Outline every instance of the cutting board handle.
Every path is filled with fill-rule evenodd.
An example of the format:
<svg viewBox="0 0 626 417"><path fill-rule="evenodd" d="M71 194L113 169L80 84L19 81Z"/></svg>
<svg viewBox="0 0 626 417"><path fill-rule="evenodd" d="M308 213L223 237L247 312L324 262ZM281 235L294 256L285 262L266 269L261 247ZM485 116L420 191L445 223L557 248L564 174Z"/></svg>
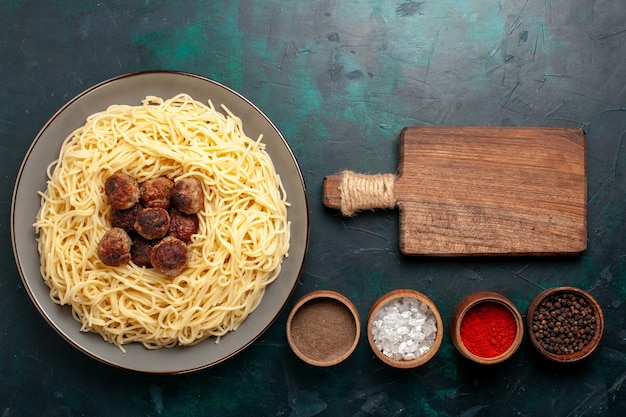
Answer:
<svg viewBox="0 0 626 417"><path fill-rule="evenodd" d="M362 174L358 174L351 171L344 171L339 174L329 175L324 178L323 185L323 204L327 207L340 210L344 216L353 216L357 211L379 209L391 209L396 207L396 200L394 194L395 175L391 174L378 174L372 175Z"/></svg>

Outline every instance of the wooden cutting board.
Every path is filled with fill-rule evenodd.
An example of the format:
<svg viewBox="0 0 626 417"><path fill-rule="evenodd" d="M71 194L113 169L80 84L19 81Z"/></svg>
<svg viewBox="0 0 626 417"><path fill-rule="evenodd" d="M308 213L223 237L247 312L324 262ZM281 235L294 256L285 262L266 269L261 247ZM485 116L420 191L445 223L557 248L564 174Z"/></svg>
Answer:
<svg viewBox="0 0 626 417"><path fill-rule="evenodd" d="M397 174L362 175L346 172L325 177L323 185L323 202L325 206L341 210L347 217L361 210L380 208L399 208L399 244L401 252L408 255L454 256L469 255L538 255L577 254L586 250L586 150L583 130L575 128L526 127L408 127L401 132L399 140L399 164Z"/></svg>

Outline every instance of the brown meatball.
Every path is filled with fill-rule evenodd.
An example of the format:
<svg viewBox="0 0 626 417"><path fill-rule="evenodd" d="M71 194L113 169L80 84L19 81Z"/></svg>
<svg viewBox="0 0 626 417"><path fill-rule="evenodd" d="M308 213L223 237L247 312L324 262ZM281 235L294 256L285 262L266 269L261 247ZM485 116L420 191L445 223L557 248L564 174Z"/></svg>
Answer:
<svg viewBox="0 0 626 417"><path fill-rule="evenodd" d="M170 208L172 191L174 184L172 181L165 177L159 177L153 178L147 180L140 185L140 197L143 207L162 208L167 210Z"/></svg>
<svg viewBox="0 0 626 417"><path fill-rule="evenodd" d="M203 206L204 198L201 182L195 178L185 178L179 180L174 183L174 188L172 192L172 205L181 212L188 214L195 214L202 210Z"/></svg>
<svg viewBox="0 0 626 417"><path fill-rule="evenodd" d="M131 237L132 241L132 244L130 252L132 262L138 266L142 266L151 267L150 259L150 255L152 248L160 241L156 240L148 240L137 234L135 234Z"/></svg>
<svg viewBox="0 0 626 417"><path fill-rule="evenodd" d="M134 229L143 237L149 240L161 238L166 235L170 225L170 220L168 212L161 208L140 208L137 214L134 226Z"/></svg>
<svg viewBox="0 0 626 417"><path fill-rule="evenodd" d="M139 187L134 177L122 172L117 172L109 177L105 182L105 194L107 197L109 205L115 209L128 209L135 205L139 200L140 194Z"/></svg>
<svg viewBox="0 0 626 417"><path fill-rule="evenodd" d="M160 273L168 277L174 277L181 273L186 268L188 260L188 250L186 245L183 241L171 236L167 236L161 240L158 244L153 247L150 256L150 261L153 267Z"/></svg>
<svg viewBox="0 0 626 417"><path fill-rule="evenodd" d="M99 258L105 265L114 266L118 266L129 262L131 258L130 253L132 242L127 233L122 228L113 228L108 231L105 234L97 245L97 253Z"/></svg>
<svg viewBox="0 0 626 417"><path fill-rule="evenodd" d="M197 214L186 214L172 208L169 213L170 215L170 226L167 235L175 237L184 242L189 242L193 234L197 233L199 226L199 220Z"/></svg>
<svg viewBox="0 0 626 417"><path fill-rule="evenodd" d="M120 210L114 209L111 214L111 223L112 227L118 227L124 229L128 233L135 232L134 226L137 214L141 206L136 204L134 206L128 209Z"/></svg>

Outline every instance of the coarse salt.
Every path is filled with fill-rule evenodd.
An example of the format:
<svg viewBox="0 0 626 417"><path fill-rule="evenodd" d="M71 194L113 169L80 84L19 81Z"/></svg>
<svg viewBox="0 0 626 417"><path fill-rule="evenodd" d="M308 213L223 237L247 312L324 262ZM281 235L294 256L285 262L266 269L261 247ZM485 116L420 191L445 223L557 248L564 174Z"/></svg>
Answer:
<svg viewBox="0 0 626 417"><path fill-rule="evenodd" d="M437 333L436 320L433 313L426 303L407 297L403 297L391 301L382 307L376 314L372 323L372 334L375 346L385 355L396 360L411 360L422 356L433 346Z"/></svg>

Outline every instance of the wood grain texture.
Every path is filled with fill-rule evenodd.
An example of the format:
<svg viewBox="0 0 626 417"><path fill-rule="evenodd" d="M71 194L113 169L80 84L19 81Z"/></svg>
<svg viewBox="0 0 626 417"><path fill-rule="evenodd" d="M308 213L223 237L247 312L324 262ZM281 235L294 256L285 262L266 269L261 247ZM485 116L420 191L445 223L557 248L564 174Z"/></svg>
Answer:
<svg viewBox="0 0 626 417"><path fill-rule="evenodd" d="M403 129L400 138L398 178L394 187L400 211L400 250L406 254L460 255L475 254L570 254L583 252L586 247L586 199L585 142L582 130L571 128L465 127L415 127Z"/></svg>
<svg viewBox="0 0 626 417"><path fill-rule="evenodd" d="M455 256L464 255L527 255L578 254L585 250L587 241L585 139L582 130L574 128L514 127L410 127L403 130L400 135L398 172L394 187L396 203L400 213L399 247L402 253L409 255ZM332 175L325 178L323 188L323 203L330 208L338 208L341 202L339 177Z"/></svg>
<svg viewBox="0 0 626 417"><path fill-rule="evenodd" d="M329 175L324 178L322 186L322 202L326 207L339 210L341 207L341 187L340 189L341 181L341 175Z"/></svg>

